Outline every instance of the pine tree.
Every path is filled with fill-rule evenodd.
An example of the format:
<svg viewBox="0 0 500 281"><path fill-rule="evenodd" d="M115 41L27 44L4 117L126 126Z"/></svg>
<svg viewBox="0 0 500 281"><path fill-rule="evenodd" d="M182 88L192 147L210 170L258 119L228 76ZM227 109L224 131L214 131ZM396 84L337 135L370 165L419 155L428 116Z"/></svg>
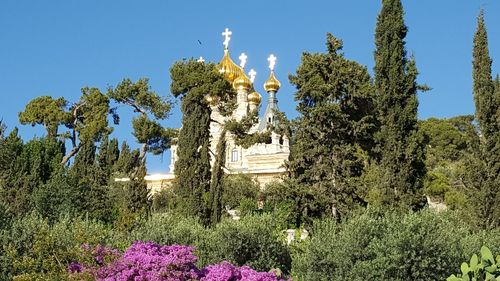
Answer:
<svg viewBox="0 0 500 281"><path fill-rule="evenodd" d="M417 118L417 109L418 105L417 94L418 87L416 81L417 71L414 59L408 59L405 47L405 38L408 31L403 18L404 14L403 7L400 0L382 0L382 9L378 16L375 38L376 49L374 54L375 60L375 75L376 103L380 125L380 129L377 135L379 157L378 172L376 183L376 189L380 192L383 203L394 205L419 207L423 202L421 192L423 177L425 174L423 137L418 133Z"/></svg>
<svg viewBox="0 0 500 281"><path fill-rule="evenodd" d="M485 226L492 227L500 225L500 212L497 207L500 201L500 122L499 87L500 83L497 77L493 82L491 71L492 59L490 58L488 46L488 38L484 18L484 13L482 10L478 16L477 27L473 42L473 90L476 109L476 117L479 124L481 135L481 157L484 169L482 183L474 182L472 183L476 188L473 195L476 210L484 220Z"/></svg>
<svg viewBox="0 0 500 281"><path fill-rule="evenodd" d="M188 215L200 217L208 225L209 217L211 206L208 205L207 194L210 189L211 172L209 151L210 143L210 134L211 110L205 98L207 96L217 97L221 100L227 99L233 91L231 85L217 72L214 64L198 62L191 60L175 63L170 70L172 80L171 91L175 97L181 97L181 110L183 114L182 125L178 137L178 159L175 164L176 181L175 186L176 193L182 200L182 211Z"/></svg>
<svg viewBox="0 0 500 281"><path fill-rule="evenodd" d="M293 179L299 183L309 186L303 190L316 189L315 194L321 194L330 200L330 208L338 219L348 214L348 212L357 206L365 204L362 198L365 193L357 188L361 185L356 182L363 170L368 153L373 144L371 140L375 126L375 119L373 113L373 89L367 69L355 62L346 59L340 51L343 43L328 33L327 38L327 53L312 54L304 53L302 57L302 61L295 76L290 76L290 81L298 88L294 98L299 102L297 109L301 115L294 123L291 154L288 168Z"/></svg>
<svg viewBox="0 0 500 281"><path fill-rule="evenodd" d="M132 121L133 130L133 135L141 145L140 158L145 161L147 151L156 154L160 154L170 147L171 135L172 132L162 127L159 121L167 118L171 108L171 103L167 100L151 90L148 79L143 78L134 83L129 79L125 79L114 88L108 89L108 96L117 102L131 107L139 116L134 117Z"/></svg>

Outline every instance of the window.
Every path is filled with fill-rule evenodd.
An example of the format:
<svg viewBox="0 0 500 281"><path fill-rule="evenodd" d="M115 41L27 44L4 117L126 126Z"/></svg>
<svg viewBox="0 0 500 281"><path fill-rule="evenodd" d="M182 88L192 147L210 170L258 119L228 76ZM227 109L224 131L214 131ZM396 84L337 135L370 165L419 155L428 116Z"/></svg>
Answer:
<svg viewBox="0 0 500 281"><path fill-rule="evenodd" d="M237 162L239 157L239 154L237 149L233 149L231 153L231 162Z"/></svg>

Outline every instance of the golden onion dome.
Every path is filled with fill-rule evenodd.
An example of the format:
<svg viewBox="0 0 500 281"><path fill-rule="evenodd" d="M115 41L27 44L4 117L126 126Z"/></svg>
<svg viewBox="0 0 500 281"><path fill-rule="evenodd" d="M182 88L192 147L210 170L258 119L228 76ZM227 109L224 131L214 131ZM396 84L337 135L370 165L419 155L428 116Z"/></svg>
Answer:
<svg viewBox="0 0 500 281"><path fill-rule="evenodd" d="M253 104L257 105L260 104L262 98L260 94L258 92L254 91L248 95L248 102L249 104Z"/></svg>
<svg viewBox="0 0 500 281"><path fill-rule="evenodd" d="M242 75L244 75L244 72L242 68L233 62L229 55L228 49L224 49L224 55L222 59L218 65L219 70L229 82L232 82L237 78Z"/></svg>
<svg viewBox="0 0 500 281"><path fill-rule="evenodd" d="M245 74L241 75L233 81L233 86L236 90L243 89L247 90L247 91L252 88L252 83L248 77Z"/></svg>
<svg viewBox="0 0 500 281"><path fill-rule="evenodd" d="M273 71L272 70L268 79L265 83L264 86L264 90L265 88L266 92L276 92L280 89L281 85L279 81L276 78Z"/></svg>

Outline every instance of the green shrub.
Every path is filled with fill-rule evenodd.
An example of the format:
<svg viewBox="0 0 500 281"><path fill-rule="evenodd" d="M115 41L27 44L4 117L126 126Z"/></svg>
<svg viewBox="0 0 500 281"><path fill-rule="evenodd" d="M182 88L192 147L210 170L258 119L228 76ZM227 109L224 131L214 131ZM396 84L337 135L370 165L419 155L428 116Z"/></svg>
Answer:
<svg viewBox="0 0 500 281"><path fill-rule="evenodd" d="M451 213L435 213L427 210L415 213L388 212L383 214L377 210L370 209L342 224L326 220L316 222L312 230L311 239L294 247L292 276L300 280L444 280L457 265L456 261L461 257L461 239L466 236L469 230L467 226L463 225L458 218Z"/></svg>
<svg viewBox="0 0 500 281"><path fill-rule="evenodd" d="M234 209L240 207L242 200L250 201L257 202L260 189L258 182L250 176L245 174L239 174L233 175L225 176L223 182L224 190L222 199L224 208Z"/></svg>
<svg viewBox="0 0 500 281"><path fill-rule="evenodd" d="M474 254L478 252L482 246L486 246L490 249L495 253L500 253L500 228L489 230L481 230L469 235L465 237L461 240L462 256L460 260L468 259Z"/></svg>
<svg viewBox="0 0 500 281"><path fill-rule="evenodd" d="M200 263L204 265L216 263L226 260L236 265L247 265L259 271L268 271L272 269L279 269L285 273L289 272L291 265L291 258L287 247L284 242L284 238L278 222L269 214L259 215L247 216L238 221L227 219L217 225L204 236L198 247L197 253L200 259Z"/></svg>
<svg viewBox="0 0 500 281"><path fill-rule="evenodd" d="M308 185L304 185L292 180L287 180L283 182L273 182L267 185L264 190L263 195L265 202L264 210L277 213L284 222L293 228L312 224L312 220L323 217L326 214L331 213L330 199L326 190L319 187L313 187Z"/></svg>
<svg viewBox="0 0 500 281"><path fill-rule="evenodd" d="M178 197L171 188L165 188L167 189L163 189L156 193L153 197L152 204L152 208L153 212L161 213L162 212L173 211L176 207L178 202L176 201L180 200Z"/></svg>
<svg viewBox="0 0 500 281"><path fill-rule="evenodd" d="M81 254L81 245L85 243L92 244L103 244L117 246L115 241L119 240L111 229L100 223L76 219L62 218L51 226L47 220L36 214L32 214L14 221L11 228L3 232L1 238L2 246L0 274L4 280L66 280L66 269L69 263L76 260Z"/></svg>
<svg viewBox="0 0 500 281"><path fill-rule="evenodd" d="M179 215L168 213L158 213L153 215L130 233L128 242L131 243L138 240L145 241L152 241L159 244L166 245L178 244L183 245L197 245L204 232L208 231L203 228L199 221L193 218L186 218Z"/></svg>
<svg viewBox="0 0 500 281"><path fill-rule="evenodd" d="M153 216L131 232L128 238L128 243L138 240L155 242L166 245L178 244L183 245L192 245L196 247L195 253L199 258L200 267L226 260L238 265L248 265L260 271L267 271L274 268L278 268L284 272L289 272L291 264L291 258L281 233L282 225L271 215L248 215L237 221L226 219L212 228L204 228L198 220L169 213L154 214Z"/></svg>

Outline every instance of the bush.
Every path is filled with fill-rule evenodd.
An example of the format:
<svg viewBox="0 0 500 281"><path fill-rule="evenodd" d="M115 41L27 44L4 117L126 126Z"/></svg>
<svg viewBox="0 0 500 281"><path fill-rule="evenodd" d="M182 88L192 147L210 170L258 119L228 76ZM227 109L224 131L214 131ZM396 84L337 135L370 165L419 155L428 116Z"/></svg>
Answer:
<svg viewBox="0 0 500 281"><path fill-rule="evenodd" d="M457 265L457 261L462 256L461 239L467 235L469 230L453 213L436 213L427 210L415 213L388 212L382 215L378 210L369 209L368 211L342 224L338 224L332 221L317 221L312 230L311 239L294 247L292 276L300 280L444 280Z"/></svg>
<svg viewBox="0 0 500 281"><path fill-rule="evenodd" d="M81 251L80 246L84 243L115 245L114 241L119 241L111 229L99 223L77 219L62 218L53 225L49 225L48 220L42 218L36 214L32 214L14 221L11 228L3 232L1 238L2 248L0 270L0 280L66 280L66 266L79 257Z"/></svg>
<svg viewBox="0 0 500 281"><path fill-rule="evenodd" d="M224 188L222 201L225 208L234 209L240 207L241 203L244 199L247 203L253 201L257 205L258 196L260 191L260 187L258 182L257 182L248 175L244 174L233 175L225 176L223 183Z"/></svg>
<svg viewBox="0 0 500 281"><path fill-rule="evenodd" d="M312 220L331 214L331 207L330 198L328 198L326 190L321 190L320 187L312 187L308 185L300 184L292 180L288 180L283 182L274 182L266 185L263 194L265 201L264 210L274 212L279 215L280 219L286 223L289 227L299 227L312 224Z"/></svg>
<svg viewBox="0 0 500 281"><path fill-rule="evenodd" d="M278 268L284 272L289 272L291 265L291 260L289 252L281 236L282 225L271 215L249 215L238 221L226 219L212 228L204 228L196 219L183 217L165 212L164 214L155 214L129 235L128 242L140 240L145 241L152 241L159 244L168 245L177 244L195 246L195 252L199 258L199 266L203 267L209 264L214 264L227 260L239 266L248 265L260 271L268 271L274 268Z"/></svg>
<svg viewBox="0 0 500 281"><path fill-rule="evenodd" d="M71 264L68 268L73 279L116 280L194 280L212 281L223 280L230 280L234 281L245 280L278 281L275 273L261 272L257 272L249 267L245 266L239 268L226 261L219 264L207 266L205 269L198 269L195 265L197 258L192 252L192 247L175 245L171 246L163 246L150 242L135 242L132 246L131 245L121 257L117 251L112 249L100 247L94 248L89 248L90 253L93 258L82 264L78 263Z"/></svg>
<svg viewBox="0 0 500 281"><path fill-rule="evenodd" d="M197 219L183 217L179 215L168 213L163 213L159 214L153 214L149 219L145 221L138 227L131 232L129 236L129 243L139 240L144 241L152 241L159 244L166 245L178 244L183 245L198 245L207 230L204 229Z"/></svg>
<svg viewBox="0 0 500 281"><path fill-rule="evenodd" d="M202 265L217 263L226 260L231 262L238 266L247 265L259 271L268 271L272 269L279 269L285 273L289 272L291 265L291 259L290 254L282 236L280 225L271 215L267 214L265 215L259 215L247 216L238 221L230 220L224 220L213 228L207 235L203 237L202 243L198 245L198 254Z"/></svg>

